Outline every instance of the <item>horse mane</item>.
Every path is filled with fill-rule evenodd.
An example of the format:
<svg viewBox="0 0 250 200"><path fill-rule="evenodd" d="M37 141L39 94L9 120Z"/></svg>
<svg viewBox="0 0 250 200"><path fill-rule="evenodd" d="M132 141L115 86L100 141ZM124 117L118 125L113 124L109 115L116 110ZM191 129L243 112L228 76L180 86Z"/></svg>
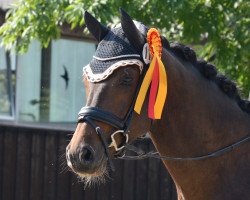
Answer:
<svg viewBox="0 0 250 200"><path fill-rule="evenodd" d="M191 48L182 44L178 43L170 43L166 40L167 39L162 37L163 45L165 47L175 54L178 57L186 61L191 63L203 76L204 77L209 80L214 81L221 90L222 91L230 98L234 99L242 110L247 113L250 114L250 102L247 100L241 98L239 90L234 82L223 75L219 73L218 73L216 68L213 64L209 63L204 60L198 60L195 51Z"/></svg>

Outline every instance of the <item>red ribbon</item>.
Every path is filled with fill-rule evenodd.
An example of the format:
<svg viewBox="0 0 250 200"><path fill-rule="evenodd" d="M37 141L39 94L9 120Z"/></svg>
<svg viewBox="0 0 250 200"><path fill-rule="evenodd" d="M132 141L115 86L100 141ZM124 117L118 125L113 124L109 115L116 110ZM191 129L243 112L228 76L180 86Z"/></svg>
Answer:
<svg viewBox="0 0 250 200"><path fill-rule="evenodd" d="M148 110L148 114L149 118L154 119L155 119L155 111L154 107L155 103L158 90L159 80L159 69L158 60L156 60L153 74L151 85L149 99Z"/></svg>

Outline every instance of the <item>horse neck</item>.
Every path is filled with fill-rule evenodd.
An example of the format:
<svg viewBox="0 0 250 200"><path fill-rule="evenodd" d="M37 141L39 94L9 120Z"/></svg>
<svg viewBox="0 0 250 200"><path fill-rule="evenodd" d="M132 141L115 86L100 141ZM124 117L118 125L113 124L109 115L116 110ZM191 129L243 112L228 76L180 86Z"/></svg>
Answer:
<svg viewBox="0 0 250 200"><path fill-rule="evenodd" d="M183 157L190 157L204 155L227 146L240 140L250 133L250 117L240 109L236 102L224 94L213 81L210 81L205 78L189 63L184 64L177 59L174 55L167 51L164 51L163 58L163 62L167 70L168 82L168 95L162 119L154 122L151 131L151 136L154 143L160 154L164 156ZM195 167L191 164L183 164L179 162L164 161L168 169L177 185L182 185L183 180L187 181L192 181L194 174L190 174ZM198 180L199 174L196 174ZM199 175L204 177L204 174Z"/></svg>

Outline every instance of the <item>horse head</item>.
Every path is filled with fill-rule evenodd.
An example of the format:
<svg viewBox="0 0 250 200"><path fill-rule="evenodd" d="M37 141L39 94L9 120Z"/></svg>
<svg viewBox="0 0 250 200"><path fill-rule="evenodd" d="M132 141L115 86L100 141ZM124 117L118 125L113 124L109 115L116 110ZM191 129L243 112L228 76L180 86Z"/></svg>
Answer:
<svg viewBox="0 0 250 200"><path fill-rule="evenodd" d="M67 161L72 170L87 180L90 176L93 179L97 177L101 177L107 170L111 157L123 148L126 143L146 133L149 129L150 125L150 121L147 117L147 112L142 112L139 116L133 112L133 107L138 90L138 86L142 80L142 73L144 73L144 62L141 55L145 41L145 36L147 29L143 24L133 21L125 12L121 10L121 26L116 28L110 29L101 24L91 15L87 11L85 14L85 22L88 29L99 43L94 56L90 63L83 70L83 77L85 86L87 93L87 102L85 107L83 107L79 113L79 122L70 143L67 148Z"/></svg>

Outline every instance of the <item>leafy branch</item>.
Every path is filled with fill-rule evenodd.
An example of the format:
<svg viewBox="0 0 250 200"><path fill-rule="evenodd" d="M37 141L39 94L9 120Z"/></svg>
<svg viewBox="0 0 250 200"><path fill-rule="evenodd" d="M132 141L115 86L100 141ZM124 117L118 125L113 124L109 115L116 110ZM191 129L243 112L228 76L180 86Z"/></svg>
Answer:
<svg viewBox="0 0 250 200"><path fill-rule="evenodd" d="M250 39L249 35L250 31L250 2L247 0L238 0L234 1L226 0L168 0L164 1L152 0L123 0L119 1L115 0L18 0L9 10L6 17L6 21L0 28L0 37L2 37L2 44L7 49L11 49L15 48L18 52L26 52L30 43L34 39L40 41L43 47L47 47L52 39L56 39L60 37L60 26L66 22L70 24L72 29L78 26L84 26L83 12L87 10L100 20L104 24L110 24L119 22L119 8L122 7L135 19L149 26L154 26L160 29L162 33L171 41L178 41L186 44L190 44L199 50L199 56L211 61L222 71L237 81L243 89L243 93L247 96L250 89L250 54Z"/></svg>

